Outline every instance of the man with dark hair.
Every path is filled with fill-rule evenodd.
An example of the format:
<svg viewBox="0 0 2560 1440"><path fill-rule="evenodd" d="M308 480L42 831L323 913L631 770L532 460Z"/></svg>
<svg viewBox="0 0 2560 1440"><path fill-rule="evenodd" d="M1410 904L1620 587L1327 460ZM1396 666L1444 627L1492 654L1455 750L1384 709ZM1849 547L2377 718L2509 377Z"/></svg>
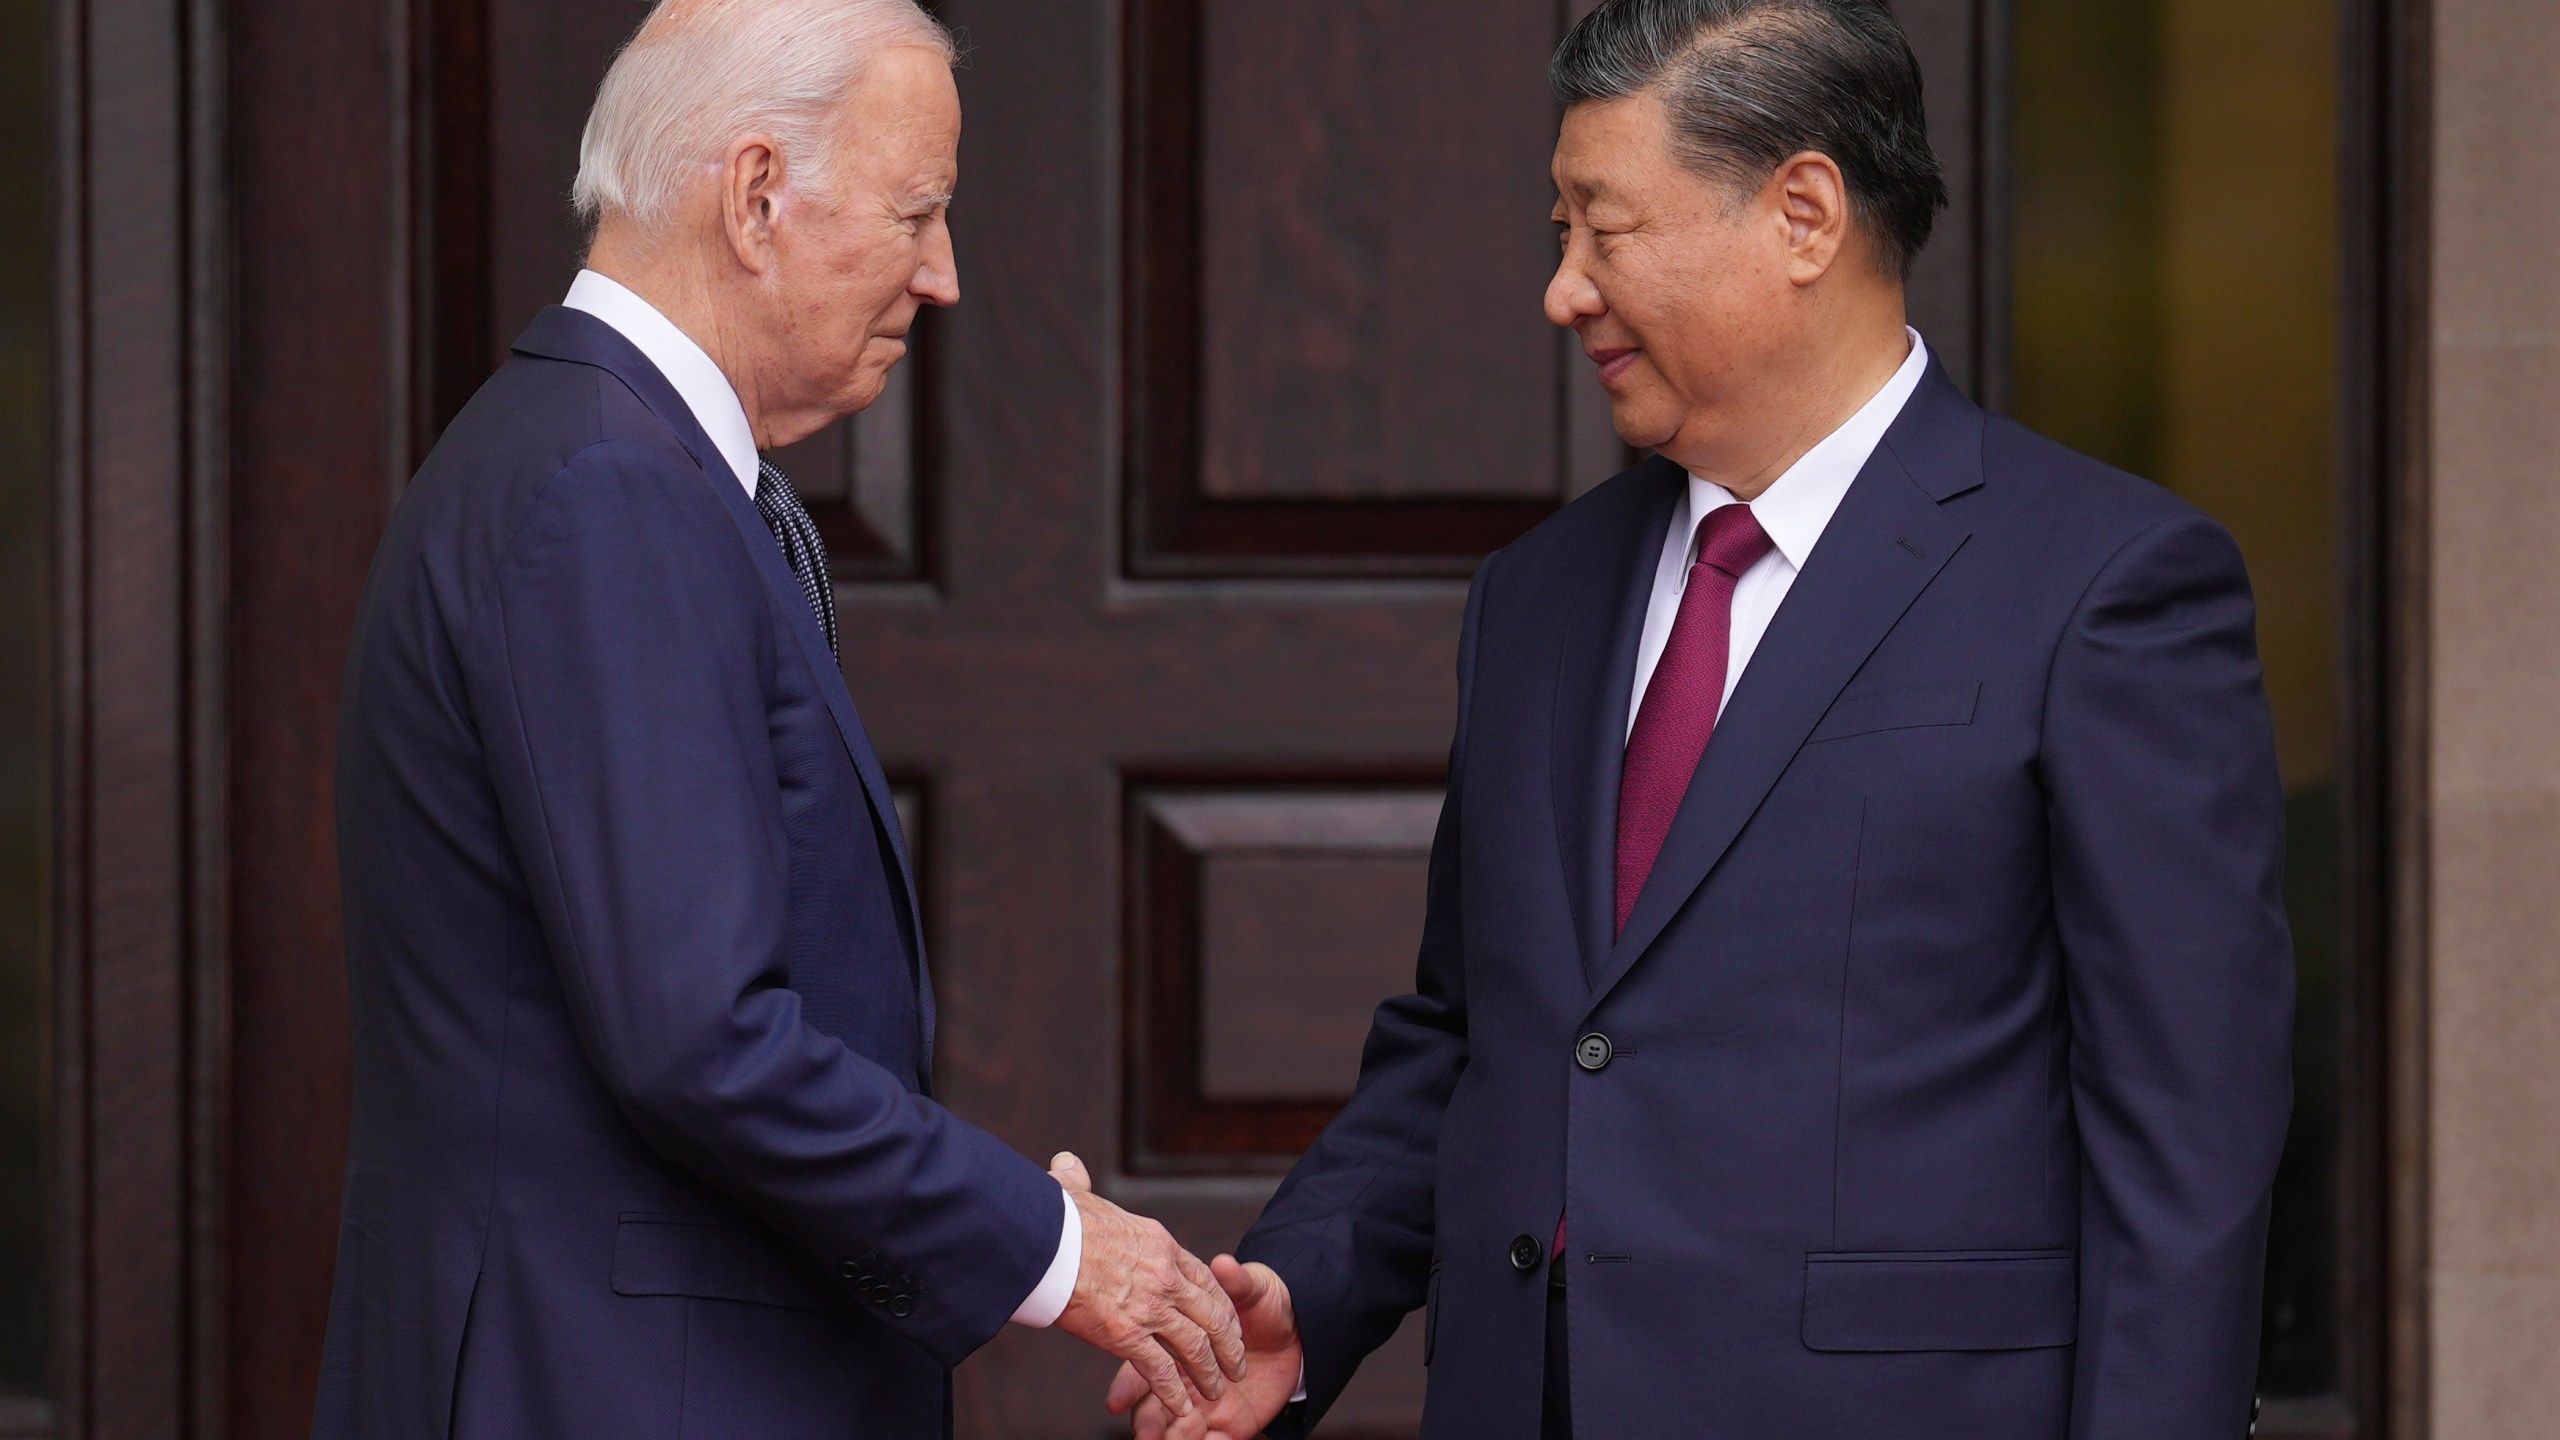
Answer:
<svg viewBox="0 0 2560 1440"><path fill-rule="evenodd" d="M1460 642L1460 700L1415 991L1379 1008L1357 1091L1218 1273L1245 1321L1249 1379L1176 1421L1127 1374L1111 1396L1144 1437L1302 1435L1411 1309L1426 1305L1427 1437L1627 1440L2235 1440L2249 1429L2268 1198L2288 1116L2292 956L2280 902L2281 801L2242 558L2224 531L2180 501L1977 409L1905 325L1904 280L1944 201L1911 50L1876 0L1607 0L1563 44L1552 73L1567 108L1554 160L1561 259L1546 309L1582 339L1628 443L1654 452L1481 567Z"/></svg>

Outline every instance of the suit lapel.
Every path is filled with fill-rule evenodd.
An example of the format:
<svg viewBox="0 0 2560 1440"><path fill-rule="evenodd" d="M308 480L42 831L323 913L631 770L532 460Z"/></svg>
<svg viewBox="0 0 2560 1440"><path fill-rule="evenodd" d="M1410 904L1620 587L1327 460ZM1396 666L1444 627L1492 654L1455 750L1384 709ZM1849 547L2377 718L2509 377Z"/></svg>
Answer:
<svg viewBox="0 0 2560 1440"><path fill-rule="evenodd" d="M1645 888L1594 983L1595 1003L1624 977L1719 863L1824 714L1878 645L1969 537L1969 532L1939 507L1941 500L1979 484L1981 416L1934 364L1930 374L1849 491L1757 648L1707 747Z"/></svg>
<svg viewBox="0 0 2560 1440"><path fill-rule="evenodd" d="M714 484L768 588L779 603L804 658L814 675L882 830L887 834L901 877L906 882L912 924L914 900L911 866L891 789L851 699L836 657L828 646L811 605L783 551L741 484ZM916 950L921 954L921 937L915 936Z"/></svg>
<svg viewBox="0 0 2560 1440"><path fill-rule="evenodd" d="M699 466L728 513L818 683L849 758L857 772L880 831L886 834L906 900L905 925L926 1019L925 1072L931 1074L933 1002L911 864L890 787L804 591L755 505L680 396L638 349L604 322L564 307L551 307L541 314L514 347L527 353L598 366L616 375L663 421Z"/></svg>
<svg viewBox="0 0 2560 1440"><path fill-rule="evenodd" d="M1597 976L1609 957L1614 909L1615 815L1637 651L1663 544L1687 481L1677 466L1658 457L1649 459L1629 521L1616 527L1607 548L1588 562L1595 582L1585 586L1561 628L1551 720L1552 792L1558 843L1587 985Z"/></svg>
<svg viewBox="0 0 2560 1440"><path fill-rule="evenodd" d="M768 587L779 602L789 627L819 687L867 796L878 831L886 836L905 898L905 923L923 1023L922 1077L930 1094L936 1024L935 1002L920 923L918 895L893 792L852 701L840 667L804 592L782 549L741 484L715 483L713 488L719 493ZM728 473L723 461L717 474Z"/></svg>

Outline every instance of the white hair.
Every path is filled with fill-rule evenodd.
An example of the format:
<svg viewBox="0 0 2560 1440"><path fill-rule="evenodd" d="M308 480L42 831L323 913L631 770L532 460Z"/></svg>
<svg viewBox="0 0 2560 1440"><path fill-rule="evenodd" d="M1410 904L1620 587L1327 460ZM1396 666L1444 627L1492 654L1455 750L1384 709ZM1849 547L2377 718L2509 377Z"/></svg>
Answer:
<svg viewBox="0 0 2560 1440"><path fill-rule="evenodd" d="M572 202L590 226L608 215L628 218L646 235L660 234L698 167L717 163L737 136L761 131L775 138L793 190L824 196L840 107L876 54L904 44L929 47L956 62L952 36L913 0L661 0L611 64L584 129Z"/></svg>

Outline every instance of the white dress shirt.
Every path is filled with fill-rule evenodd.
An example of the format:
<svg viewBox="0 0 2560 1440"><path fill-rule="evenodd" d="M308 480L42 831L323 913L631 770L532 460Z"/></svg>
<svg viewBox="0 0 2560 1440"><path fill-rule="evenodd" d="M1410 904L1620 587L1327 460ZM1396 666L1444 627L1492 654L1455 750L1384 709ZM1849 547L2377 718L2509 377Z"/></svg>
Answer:
<svg viewBox="0 0 2560 1440"><path fill-rule="evenodd" d="M1751 504L1756 518L1774 547L1739 578L1733 595L1728 667L1722 701L1728 703L1760 641L1846 493L1916 391L1927 369L1928 353L1919 332L1907 329L1911 350L1902 366L1864 407L1801 458ZM1640 640L1628 714L1629 735L1669 637L1695 557L1697 526L1711 510L1739 502L1721 486L1692 475L1666 535Z"/></svg>
<svg viewBox="0 0 2560 1440"><path fill-rule="evenodd" d="M580 270L562 304L598 318L626 338L668 380L751 498L755 493L760 472L753 430L733 385L704 349L647 300L614 280L591 270ZM1014 1323L1037 1328L1051 1326L1066 1308L1080 1270L1083 1238L1080 1216L1071 1196L1061 1189L1064 1217L1058 1250L1044 1277L1011 1317Z"/></svg>
<svg viewBox="0 0 2560 1440"><path fill-rule="evenodd" d="M748 417L731 382L703 348L646 299L598 271L580 270L563 302L565 307L592 315L626 337L667 379L752 498L760 476L758 449Z"/></svg>

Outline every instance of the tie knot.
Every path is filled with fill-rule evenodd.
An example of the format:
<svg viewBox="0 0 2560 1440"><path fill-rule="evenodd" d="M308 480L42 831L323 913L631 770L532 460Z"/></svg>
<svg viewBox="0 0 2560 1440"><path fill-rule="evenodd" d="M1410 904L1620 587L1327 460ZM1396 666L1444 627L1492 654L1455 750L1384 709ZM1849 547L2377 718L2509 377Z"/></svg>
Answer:
<svg viewBox="0 0 2560 1440"><path fill-rule="evenodd" d="M760 509L788 509L783 502L786 495L796 501L796 494L782 471L770 461L759 460L758 482L755 489Z"/></svg>
<svg viewBox="0 0 2560 1440"><path fill-rule="evenodd" d="M1709 512L1698 528L1698 563L1708 565L1737 580L1772 549L1774 545L1747 503L1723 505Z"/></svg>

